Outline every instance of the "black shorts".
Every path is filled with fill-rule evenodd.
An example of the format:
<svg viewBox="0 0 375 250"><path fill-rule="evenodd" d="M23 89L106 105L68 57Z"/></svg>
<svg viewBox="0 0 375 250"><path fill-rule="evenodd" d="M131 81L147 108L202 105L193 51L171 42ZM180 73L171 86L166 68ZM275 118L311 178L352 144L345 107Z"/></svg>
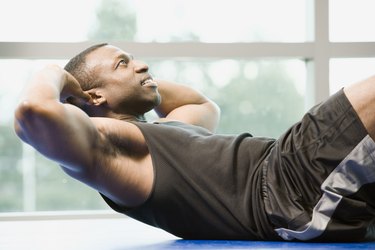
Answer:
<svg viewBox="0 0 375 250"><path fill-rule="evenodd" d="M266 160L263 168L262 193L267 215L276 232L282 239L289 240L314 241L361 241L368 237L370 223L375 217L375 143L368 135L362 123L342 90L341 90L326 101L312 108L302 119L278 139L273 150Z"/></svg>

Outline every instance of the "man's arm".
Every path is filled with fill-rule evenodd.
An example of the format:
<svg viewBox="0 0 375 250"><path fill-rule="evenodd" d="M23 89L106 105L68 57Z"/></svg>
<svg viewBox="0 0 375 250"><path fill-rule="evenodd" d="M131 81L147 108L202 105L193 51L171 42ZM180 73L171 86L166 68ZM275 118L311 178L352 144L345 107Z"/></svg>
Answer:
<svg viewBox="0 0 375 250"><path fill-rule="evenodd" d="M157 80L159 92L162 99L161 104L154 109L163 120L175 120L195 125L204 127L212 131L214 131L219 123L220 113L219 107L217 105L202 94L195 90L187 86L182 85L160 80Z"/></svg>
<svg viewBox="0 0 375 250"><path fill-rule="evenodd" d="M87 175L86 171L92 165L93 158L91 154L91 150L95 144L95 138L97 138L97 130L87 115L78 108L73 105L60 103L70 97L74 97L86 101L90 101L90 96L82 91L77 81L69 73L57 66L48 66L34 76L24 94L15 112L15 128L16 132L21 139L32 146L45 156L57 162L65 167L67 171L74 175Z"/></svg>

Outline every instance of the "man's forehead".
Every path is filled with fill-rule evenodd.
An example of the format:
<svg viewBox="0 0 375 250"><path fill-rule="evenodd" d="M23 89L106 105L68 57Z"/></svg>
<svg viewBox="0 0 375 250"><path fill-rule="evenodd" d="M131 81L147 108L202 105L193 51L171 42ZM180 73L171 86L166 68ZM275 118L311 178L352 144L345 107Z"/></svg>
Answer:
<svg viewBox="0 0 375 250"><path fill-rule="evenodd" d="M121 49L112 45L108 45L101 47L109 53L107 54L113 54L115 56L122 54L128 55L129 53L124 51L124 50Z"/></svg>
<svg viewBox="0 0 375 250"><path fill-rule="evenodd" d="M89 54L88 54L86 58L86 62L89 64L95 64L98 62L104 63L105 61L111 62L124 55L128 56L132 58L132 56L130 53L126 52L119 48L111 45L106 45L104 46L99 48L93 51Z"/></svg>

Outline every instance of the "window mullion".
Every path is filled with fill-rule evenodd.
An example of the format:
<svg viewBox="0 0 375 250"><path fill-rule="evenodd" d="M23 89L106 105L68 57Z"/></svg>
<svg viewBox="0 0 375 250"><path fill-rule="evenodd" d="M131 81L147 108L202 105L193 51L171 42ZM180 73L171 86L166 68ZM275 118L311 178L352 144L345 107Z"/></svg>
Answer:
<svg viewBox="0 0 375 250"><path fill-rule="evenodd" d="M315 35L314 50L314 58L313 65L310 70L312 75L310 79L313 83L312 103L308 103L311 105L319 102L325 99L329 96L329 50L330 46L329 37L329 1L325 0L315 0L314 3L314 25L315 23L314 31Z"/></svg>

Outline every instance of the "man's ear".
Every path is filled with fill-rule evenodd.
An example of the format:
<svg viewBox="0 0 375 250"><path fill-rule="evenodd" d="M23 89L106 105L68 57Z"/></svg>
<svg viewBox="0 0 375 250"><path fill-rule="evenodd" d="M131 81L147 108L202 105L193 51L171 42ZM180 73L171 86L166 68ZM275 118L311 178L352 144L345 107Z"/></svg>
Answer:
<svg viewBox="0 0 375 250"><path fill-rule="evenodd" d="M99 106L107 102L107 101L102 92L103 91L101 91L97 89L93 89L85 91L87 93L91 96L92 104L92 105L97 106Z"/></svg>

